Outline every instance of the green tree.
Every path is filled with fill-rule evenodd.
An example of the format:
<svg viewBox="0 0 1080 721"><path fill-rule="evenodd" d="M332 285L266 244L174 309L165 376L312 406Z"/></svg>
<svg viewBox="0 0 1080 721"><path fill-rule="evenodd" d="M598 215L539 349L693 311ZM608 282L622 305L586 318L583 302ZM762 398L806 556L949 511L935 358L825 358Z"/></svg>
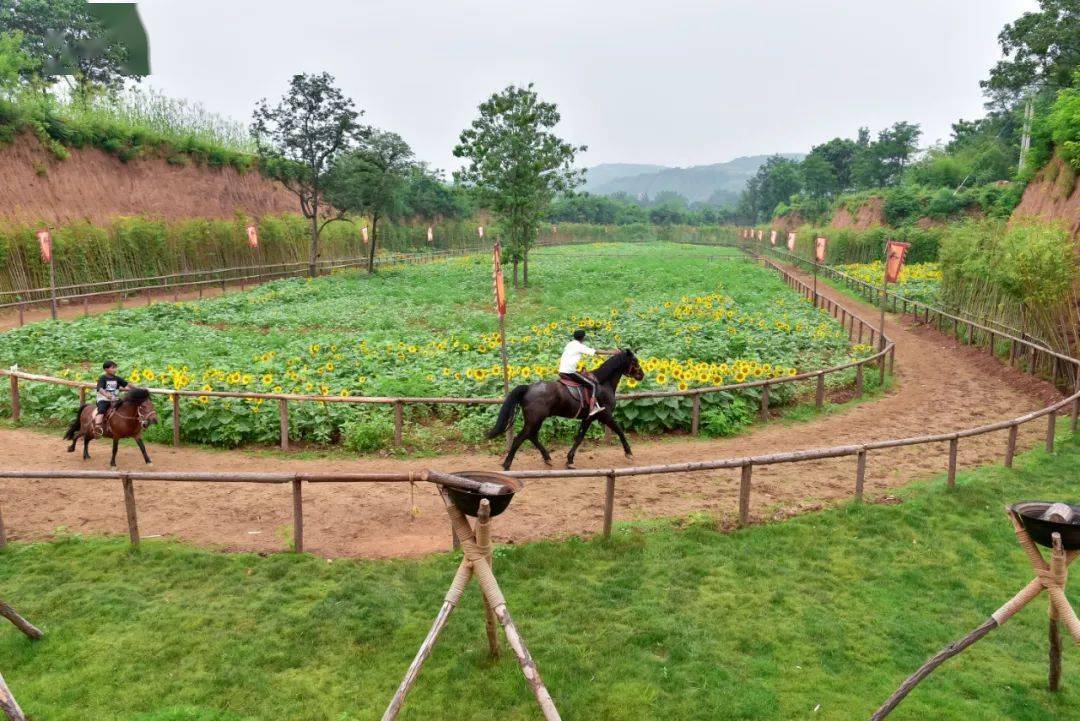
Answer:
<svg viewBox="0 0 1080 721"><path fill-rule="evenodd" d="M23 34L19 31L0 32L0 93L7 93L12 91L19 83L25 71L33 66L33 61L23 48Z"/></svg>
<svg viewBox="0 0 1080 721"><path fill-rule="evenodd" d="M1080 4L1075 0L1039 0L1039 11L1027 12L1014 22L1006 25L997 38L1005 57L991 69L989 78L980 83L991 104L1001 109L1007 109L1028 95L1042 91L1053 91L1070 86L1072 74L1080 65Z"/></svg>
<svg viewBox="0 0 1080 721"><path fill-rule="evenodd" d="M860 147L857 141L850 139L837 137L825 143L813 147L807 157L816 156L826 161L829 165L835 178L836 189L840 192L850 189L852 185L852 166Z"/></svg>
<svg viewBox="0 0 1080 721"><path fill-rule="evenodd" d="M556 104L540 100L531 83L524 88L511 86L493 95L479 106L479 117L460 134L459 143L453 150L455 157L468 159L469 164L457 174L458 179L474 186L487 201L508 237L510 254L514 267L514 281L517 286L519 260L524 266L524 284L528 284L528 252L538 236L539 222L556 194L569 192L584 180L584 171L572 167L576 153L586 150L585 146L574 146L551 132L561 119Z"/></svg>
<svg viewBox="0 0 1080 721"><path fill-rule="evenodd" d="M30 61L21 68L21 75L25 80L45 88L55 83L61 77L70 77L77 97L88 98L96 88L115 89L123 83L127 51L122 44L110 36L103 24L90 13L89 3L84 0L0 0L0 28L23 33L23 47Z"/></svg>
<svg viewBox="0 0 1080 721"><path fill-rule="evenodd" d="M801 165L801 173L803 190L813 198L826 198L835 195L840 187L832 164L821 154L811 152L803 161Z"/></svg>
<svg viewBox="0 0 1080 721"><path fill-rule="evenodd" d="M316 276L321 232L327 223L344 218L343 211L329 213L328 217L320 219L326 177L335 160L368 132L357 123L360 112L356 111L352 100L343 95L335 85L333 76L324 72L316 75L298 74L291 79L288 93L273 107L269 106L265 98L259 101L254 112L251 131L263 169L298 197L303 215L311 222L311 238L309 254L309 275Z"/></svg>
<svg viewBox="0 0 1080 721"><path fill-rule="evenodd" d="M408 216L429 221L436 221L444 219L456 219L468 217L472 210L467 193L461 186L446 183L441 171L430 169L425 162L412 164L408 176L404 196Z"/></svg>
<svg viewBox="0 0 1080 721"><path fill-rule="evenodd" d="M367 133L359 148L338 157L326 179L326 200L338 209L368 216L371 220L368 266L368 273L374 273L379 221L383 219L394 220L407 212L406 194L407 182L413 167L413 152L407 143L394 132L373 130Z"/></svg>

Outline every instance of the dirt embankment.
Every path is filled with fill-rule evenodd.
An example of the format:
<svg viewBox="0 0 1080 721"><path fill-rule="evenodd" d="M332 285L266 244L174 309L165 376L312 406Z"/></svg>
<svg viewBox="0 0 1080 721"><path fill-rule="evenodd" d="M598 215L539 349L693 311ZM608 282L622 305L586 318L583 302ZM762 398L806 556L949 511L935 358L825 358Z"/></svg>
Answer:
<svg viewBox="0 0 1080 721"><path fill-rule="evenodd" d="M884 199L877 197L873 197L866 200L853 214L843 207L837 209L830 222L830 227L839 229L850 228L857 230L863 230L885 224L884 215Z"/></svg>
<svg viewBox="0 0 1080 721"><path fill-rule="evenodd" d="M0 148L0 221L19 223L45 222L60 225L83 220L98 223L123 215L143 215L167 219L200 218L230 218L240 211L253 216L299 211L298 200L280 185L263 177L255 170L242 173L230 167L218 169L193 164L174 165L159 157L138 158L127 162L94 148L70 149L70 157L62 161L44 149L33 135L23 134L8 146Z"/></svg>
<svg viewBox="0 0 1080 721"><path fill-rule="evenodd" d="M1035 218L1064 223L1074 239L1080 239L1080 183L1077 178L1077 173L1069 165L1056 156L1036 176L1028 185L1019 204L1012 215L1013 222L1022 218Z"/></svg>

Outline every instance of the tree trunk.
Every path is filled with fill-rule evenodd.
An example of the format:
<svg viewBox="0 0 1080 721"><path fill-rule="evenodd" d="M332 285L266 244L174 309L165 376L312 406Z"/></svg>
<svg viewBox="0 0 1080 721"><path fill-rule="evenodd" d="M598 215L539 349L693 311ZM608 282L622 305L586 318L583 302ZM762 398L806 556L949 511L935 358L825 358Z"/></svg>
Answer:
<svg viewBox="0 0 1080 721"><path fill-rule="evenodd" d="M515 256L513 262L513 285L515 289L519 287L519 263L515 253Z"/></svg>
<svg viewBox="0 0 1080 721"><path fill-rule="evenodd" d="M368 270L369 274L374 273L374 268L375 252L377 240L377 234L378 214L374 214L372 217L372 231L370 239L368 265Z"/></svg>
<svg viewBox="0 0 1080 721"><path fill-rule="evenodd" d="M528 249L526 248L523 253L523 285L526 289L528 286Z"/></svg>
<svg viewBox="0 0 1080 721"><path fill-rule="evenodd" d="M309 277L315 278L317 274L317 268L319 245L318 206L317 198L313 203L311 223L311 242L309 254Z"/></svg>

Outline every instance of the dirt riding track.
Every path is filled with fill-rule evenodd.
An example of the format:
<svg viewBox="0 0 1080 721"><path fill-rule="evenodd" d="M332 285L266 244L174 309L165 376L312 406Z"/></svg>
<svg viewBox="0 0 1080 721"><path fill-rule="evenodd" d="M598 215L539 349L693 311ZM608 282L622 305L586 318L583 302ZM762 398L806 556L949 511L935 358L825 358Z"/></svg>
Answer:
<svg viewBox="0 0 1080 721"><path fill-rule="evenodd" d="M635 466L743 456L952 431L1008 418L1039 408L1060 397L1051 386L1009 368L930 329L890 315L887 332L896 343L897 384L889 395L802 423L767 423L733 439L673 440L635 444ZM413 519L408 484L306 484L304 490L305 546L309 552L327 556L409 556L448 549L450 538L445 515L431 485L417 484L415 492L420 515ZM286 547L291 519L290 485L142 482L135 485L143 538L162 534L228 550L277 551ZM127 530L121 486L117 481L46 481L0 480L0 503L10 539L44 538L57 533L123 533ZM603 478L529 480L510 511L493 524L495 539L503 543L598 532L602 524ZM498 458L491 455L454 455L428 459L295 460L184 447L150 446L155 470L256 471L373 471L497 469ZM623 478L617 483L615 521L706 512L721 520L736 517L738 470ZM854 494L855 458L836 459L758 467L754 473L751 516L758 519L778 518ZM58 433L0 429L0 467L11 469L107 469L108 446L100 442L91 445L92 461L67 453ZM947 443L937 447L920 445L870 453L865 492L870 500L899 485L946 470ZM958 456L961 467L1002 460L1007 431L964 439ZM615 440L611 444L582 446L578 467L626 465ZM876 317L876 310L823 285L821 294L868 318ZM1043 423L1021 425L1018 446L1028 448L1042 439ZM123 446L118 461L122 470L145 470L136 449ZM526 446L514 469L542 468L539 455ZM551 449L558 460L567 450Z"/></svg>

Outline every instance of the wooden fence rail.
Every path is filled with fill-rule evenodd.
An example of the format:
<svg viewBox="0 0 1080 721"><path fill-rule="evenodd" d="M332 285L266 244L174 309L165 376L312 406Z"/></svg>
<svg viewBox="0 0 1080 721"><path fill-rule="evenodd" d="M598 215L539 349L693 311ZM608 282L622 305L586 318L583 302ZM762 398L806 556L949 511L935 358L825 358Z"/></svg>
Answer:
<svg viewBox="0 0 1080 721"><path fill-rule="evenodd" d="M172 439L175 446L181 442L181 397L234 398L277 402L279 417L279 448L289 450L289 404L300 402L338 403L393 406L394 444L400 447L404 439L404 407L419 405L500 405L503 397L424 397L336 396L230 391L211 391L150 388L151 394L168 398L172 411ZM864 366L876 365L880 381L884 380L887 360L894 354L894 344L887 339L884 348L864 358L826 368L810 370L791 376L673 391L644 391L617 395L619 401L654 398L692 398L691 433L696 436L700 431L701 398L706 395L756 388L761 388L759 413L762 420L768 420L770 409L770 387L809 381L815 385L815 403L818 410L824 406L825 375L838 374L855 367L855 396L861 398L864 388ZM85 391L94 387L94 383L29 373L12 368L0 370L0 376L8 376L12 420L19 421L21 412L20 381L60 385L79 389L81 401L85 400ZM855 341L857 322L859 343L866 329L873 340L878 332L868 321L832 302L820 305L822 311L841 321L851 341ZM812 287L787 273L778 265L767 259L758 258L765 266L779 273L789 287L812 302L817 303Z"/></svg>

